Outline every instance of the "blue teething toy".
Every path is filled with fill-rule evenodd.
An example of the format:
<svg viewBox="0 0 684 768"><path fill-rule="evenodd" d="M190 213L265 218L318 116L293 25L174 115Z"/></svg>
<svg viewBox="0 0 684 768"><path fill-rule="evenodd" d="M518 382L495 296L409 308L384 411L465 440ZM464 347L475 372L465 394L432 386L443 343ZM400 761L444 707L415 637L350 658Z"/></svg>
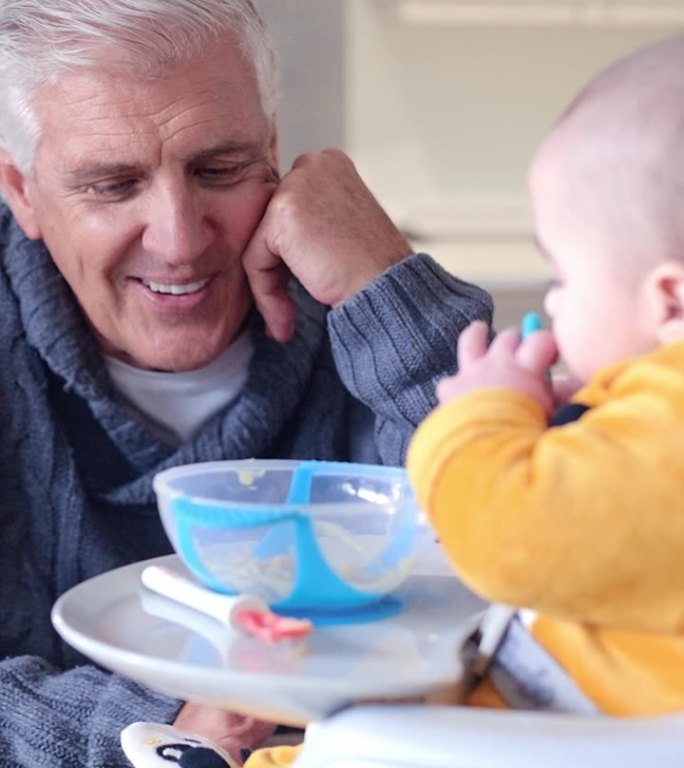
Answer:
<svg viewBox="0 0 684 768"><path fill-rule="evenodd" d="M531 312L524 315L521 322L520 331L521 340L524 340L532 334L544 328L543 323L539 314L535 312ZM551 382L551 373L548 368L545 375L547 381Z"/></svg>
<svg viewBox="0 0 684 768"><path fill-rule="evenodd" d="M524 315L522 319L520 333L523 340L536 331L543 329L543 324L540 315L534 312L531 312Z"/></svg>

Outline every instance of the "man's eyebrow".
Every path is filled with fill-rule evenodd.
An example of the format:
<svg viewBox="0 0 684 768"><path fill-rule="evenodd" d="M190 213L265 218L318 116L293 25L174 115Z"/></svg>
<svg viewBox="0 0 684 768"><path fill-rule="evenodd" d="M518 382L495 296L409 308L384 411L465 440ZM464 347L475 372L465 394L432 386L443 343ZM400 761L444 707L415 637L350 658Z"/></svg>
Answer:
<svg viewBox="0 0 684 768"><path fill-rule="evenodd" d="M96 163L84 165L70 172L68 176L71 182L76 183L81 183L98 179L129 174L140 169L133 165L126 163Z"/></svg>
<svg viewBox="0 0 684 768"><path fill-rule="evenodd" d="M72 171L68 175L70 181L75 184L82 183L99 179L136 173L140 173L140 166L129 163L93 163L86 164ZM191 162L195 163L223 156L228 157L232 156L250 159L263 155L261 142L235 141L228 141L200 151L192 156Z"/></svg>
<svg viewBox="0 0 684 768"><path fill-rule="evenodd" d="M228 141L200 151L192 156L192 161L197 162L222 156L255 157L263 154L263 148L261 142L252 142Z"/></svg>

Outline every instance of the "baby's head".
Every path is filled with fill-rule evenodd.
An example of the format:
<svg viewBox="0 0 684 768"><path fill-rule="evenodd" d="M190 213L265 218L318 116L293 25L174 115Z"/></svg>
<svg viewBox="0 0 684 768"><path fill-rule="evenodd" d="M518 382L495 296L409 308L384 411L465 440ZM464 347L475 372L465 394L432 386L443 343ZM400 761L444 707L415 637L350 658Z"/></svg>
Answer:
<svg viewBox="0 0 684 768"><path fill-rule="evenodd" d="M530 188L539 247L552 266L553 278L545 301L563 361L584 381L600 368L684 337L684 37L650 46L617 63L595 78L583 91L560 118L535 155L530 172Z"/></svg>

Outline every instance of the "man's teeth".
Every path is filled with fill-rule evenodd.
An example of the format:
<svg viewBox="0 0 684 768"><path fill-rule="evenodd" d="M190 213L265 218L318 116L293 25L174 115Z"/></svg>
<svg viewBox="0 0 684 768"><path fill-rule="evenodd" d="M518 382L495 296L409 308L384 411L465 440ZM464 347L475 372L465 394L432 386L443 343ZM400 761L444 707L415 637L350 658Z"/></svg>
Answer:
<svg viewBox="0 0 684 768"><path fill-rule="evenodd" d="M173 295L183 295L193 293L199 291L209 283L209 277L195 282L180 285L172 284L164 284L142 279L142 283L151 290L157 293Z"/></svg>

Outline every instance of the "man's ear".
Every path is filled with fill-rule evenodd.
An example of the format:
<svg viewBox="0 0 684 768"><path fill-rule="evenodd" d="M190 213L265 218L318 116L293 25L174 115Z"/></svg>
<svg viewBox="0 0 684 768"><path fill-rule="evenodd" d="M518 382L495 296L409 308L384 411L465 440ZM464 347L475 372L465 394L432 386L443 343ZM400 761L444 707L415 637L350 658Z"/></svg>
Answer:
<svg viewBox="0 0 684 768"><path fill-rule="evenodd" d="M27 181L25 176L17 167L9 154L4 150L0 150L0 189L15 218L29 239L37 239L41 237L41 232L27 186Z"/></svg>
<svg viewBox="0 0 684 768"><path fill-rule="evenodd" d="M648 304L648 314L654 325L655 336L660 344L665 344L684 339L684 263L672 260L658 265L647 275L644 285L645 297Z"/></svg>

